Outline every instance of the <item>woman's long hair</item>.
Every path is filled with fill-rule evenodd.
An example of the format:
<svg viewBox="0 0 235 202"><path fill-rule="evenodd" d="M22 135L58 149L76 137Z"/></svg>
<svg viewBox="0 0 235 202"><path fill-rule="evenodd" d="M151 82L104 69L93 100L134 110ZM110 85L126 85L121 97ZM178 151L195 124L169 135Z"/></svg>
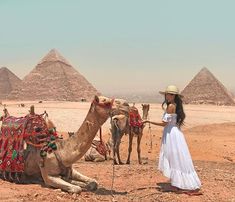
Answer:
<svg viewBox="0 0 235 202"><path fill-rule="evenodd" d="M184 126L184 121L186 116L184 112L182 100L179 95L175 95L175 97L174 101L176 105L177 122L177 124L179 127L180 128L183 124ZM166 97L165 98L165 99L163 103L162 102L162 107L165 111L164 105L166 104L167 106L167 108L170 103L167 102Z"/></svg>

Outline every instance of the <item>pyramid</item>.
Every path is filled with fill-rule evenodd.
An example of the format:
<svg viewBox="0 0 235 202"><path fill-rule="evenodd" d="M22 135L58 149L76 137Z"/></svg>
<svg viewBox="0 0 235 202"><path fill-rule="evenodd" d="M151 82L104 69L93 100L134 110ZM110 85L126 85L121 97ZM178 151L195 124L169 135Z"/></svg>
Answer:
<svg viewBox="0 0 235 202"><path fill-rule="evenodd" d="M208 69L204 67L201 70L184 89L181 93L184 97L184 101L185 103L196 104L206 104L225 105L235 105L235 103L233 99L231 94L224 86Z"/></svg>
<svg viewBox="0 0 235 202"><path fill-rule="evenodd" d="M75 70L67 60L56 50L52 49L36 66L23 80L21 88L17 89L10 94L8 98L15 100L39 100L74 101L79 101L82 99L91 100L94 96L100 94L79 72Z"/></svg>
<svg viewBox="0 0 235 202"><path fill-rule="evenodd" d="M22 81L13 73L7 68L6 67L2 67L1 69L0 67L0 98L1 100L5 100L12 90L20 86L20 85Z"/></svg>

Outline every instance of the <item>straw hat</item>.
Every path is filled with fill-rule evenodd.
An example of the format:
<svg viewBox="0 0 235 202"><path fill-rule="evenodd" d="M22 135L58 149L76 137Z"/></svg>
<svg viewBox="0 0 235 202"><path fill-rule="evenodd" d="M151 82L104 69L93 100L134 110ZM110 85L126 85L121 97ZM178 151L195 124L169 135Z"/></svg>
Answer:
<svg viewBox="0 0 235 202"><path fill-rule="evenodd" d="M170 85L168 86L167 87L165 91L159 91L159 93L164 95L168 93L171 94L180 95L178 96L182 97L184 96L179 93L179 89L174 85Z"/></svg>

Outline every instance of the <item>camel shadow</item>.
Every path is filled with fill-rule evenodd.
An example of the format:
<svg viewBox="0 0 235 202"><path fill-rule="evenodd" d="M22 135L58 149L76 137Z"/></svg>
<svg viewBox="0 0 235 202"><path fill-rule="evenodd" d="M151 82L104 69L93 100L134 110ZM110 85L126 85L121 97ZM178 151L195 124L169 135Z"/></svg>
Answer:
<svg viewBox="0 0 235 202"><path fill-rule="evenodd" d="M99 188L93 192L98 195L127 195L128 192L127 191L121 192L113 190L113 191L102 187L100 188Z"/></svg>

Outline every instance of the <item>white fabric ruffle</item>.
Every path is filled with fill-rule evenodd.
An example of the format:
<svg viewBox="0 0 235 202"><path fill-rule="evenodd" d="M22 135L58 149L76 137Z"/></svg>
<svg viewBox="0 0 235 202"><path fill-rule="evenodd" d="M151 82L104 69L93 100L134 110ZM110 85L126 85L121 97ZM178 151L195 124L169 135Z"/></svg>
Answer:
<svg viewBox="0 0 235 202"><path fill-rule="evenodd" d="M183 134L177 126L176 123L177 114L169 114L165 113L163 117L163 121L169 123L165 127L163 132L162 143L160 153L158 169L163 172L166 177L170 178L172 186L175 186L182 189L193 190L197 189L201 187L201 183L195 170L193 164L189 150Z"/></svg>

